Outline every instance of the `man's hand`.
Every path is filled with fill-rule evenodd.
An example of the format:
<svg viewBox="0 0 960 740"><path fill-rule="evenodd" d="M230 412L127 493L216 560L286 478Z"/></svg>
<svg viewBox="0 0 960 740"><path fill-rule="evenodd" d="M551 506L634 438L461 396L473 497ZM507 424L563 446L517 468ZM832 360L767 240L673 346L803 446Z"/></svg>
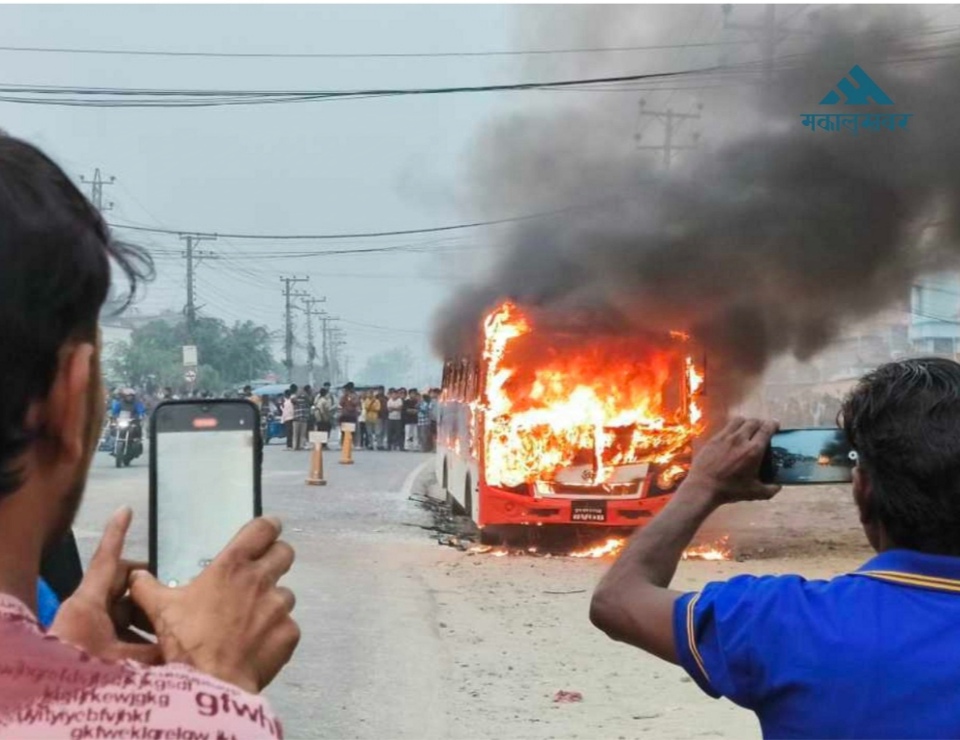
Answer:
<svg viewBox="0 0 960 740"><path fill-rule="evenodd" d="M695 454L688 476L677 492L678 497L694 491L707 493L715 505L744 501L770 499L779 492L780 486L760 483L759 470L764 455L771 438L778 428L778 422L770 420L746 419L735 417Z"/></svg>
<svg viewBox="0 0 960 740"><path fill-rule="evenodd" d="M48 633L93 655L109 661L131 659L150 664L155 664L161 661L160 649L154 644L134 644L128 642L132 611L125 597L130 572L145 565L121 559L124 542L132 517L132 511L126 506L113 515L107 525L102 539L76 592L61 605Z"/></svg>
<svg viewBox="0 0 960 740"><path fill-rule="evenodd" d="M634 645L668 661L677 663L673 622L675 603L682 593L668 588L681 556L698 529L717 506L738 501L770 499L779 491L780 486L764 485L759 480L759 468L769 440L778 427L777 422L735 418L696 453L688 476L666 507L647 525L638 531L596 589L591 604L590 617L593 623L613 638Z"/></svg>
<svg viewBox="0 0 960 740"><path fill-rule="evenodd" d="M166 662L181 662L256 694L269 683L290 658L300 638L299 627L290 615L295 603L294 595L289 589L277 586L278 581L290 568L294 559L293 549L286 543L278 540L281 530L280 522L271 518L258 518L246 525L203 572L188 585L176 588L165 587L147 572L134 573L130 593L152 623Z"/></svg>

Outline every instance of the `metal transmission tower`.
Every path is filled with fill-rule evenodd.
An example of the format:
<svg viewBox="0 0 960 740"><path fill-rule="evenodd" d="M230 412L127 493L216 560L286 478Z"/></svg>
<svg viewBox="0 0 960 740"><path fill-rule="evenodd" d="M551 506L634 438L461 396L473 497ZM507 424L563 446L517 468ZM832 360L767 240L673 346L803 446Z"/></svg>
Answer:
<svg viewBox="0 0 960 740"><path fill-rule="evenodd" d="M309 297L306 293L293 291L291 286L299 282L308 282L310 277L301 277L291 276L289 277L280 277L280 281L284 283L285 309L285 354L284 365L287 369L287 381L292 382L293 356L292 355L293 346L292 311L293 309L292 298L297 297Z"/></svg>
<svg viewBox="0 0 960 740"><path fill-rule="evenodd" d="M698 132L692 134L693 144L680 144L674 143L674 137L687 120L698 120L702 117L699 112L695 114L687 113L677 113L671 108L661 111L650 110L646 109L646 100L640 99L639 121L646 116L656 119L663 125L664 131L663 143L659 145L637 145L637 150L659 150L663 152L663 163L666 170L671 168L673 151L695 149L700 136ZM641 141L642 133L637 133L635 137L637 142ZM697 107L698 111L703 110L703 103L698 103Z"/></svg>
<svg viewBox="0 0 960 740"><path fill-rule="evenodd" d="M314 361L316 357L316 348L314 342L313 317L322 317L326 315L324 311L318 311L313 308L315 305L326 302L326 297L318 298L303 298L307 323L308 339L308 345L307 349L308 357L308 381L311 386L315 385L314 365Z"/></svg>
<svg viewBox="0 0 960 740"><path fill-rule="evenodd" d="M113 175L106 180L103 179L99 168L95 168L92 179L88 179L81 174L80 182L91 186L91 201L98 211L103 212L111 210L114 206L113 202L103 203L103 187L106 185L111 185L115 183L116 179Z"/></svg>
<svg viewBox="0 0 960 740"><path fill-rule="evenodd" d="M196 313L194 272L196 267L202 259L217 259L217 255L213 252L196 249L196 245L205 240L211 241L216 240L216 236L193 234L180 234L180 239L186 242L186 250L180 255L186 259L186 273L187 303L184 310L186 317L188 335L192 343L195 339Z"/></svg>

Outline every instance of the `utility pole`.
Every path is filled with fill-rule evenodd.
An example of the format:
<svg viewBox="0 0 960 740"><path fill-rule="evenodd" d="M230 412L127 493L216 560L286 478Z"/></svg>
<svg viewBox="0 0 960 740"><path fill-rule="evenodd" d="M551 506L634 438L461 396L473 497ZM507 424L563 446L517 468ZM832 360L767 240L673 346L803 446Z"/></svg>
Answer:
<svg viewBox="0 0 960 740"><path fill-rule="evenodd" d="M663 161L665 169L669 170L672 163L672 155L675 150L687 150L696 148L696 143L699 139L699 133L693 133L694 144L690 145L674 144L674 136L686 120L699 120L701 117L699 112L695 114L675 112L671 107L663 111L646 110L646 100L641 99L639 116L641 120L645 115L656 119L664 126L664 142L659 145L637 145L637 150L661 150L663 154ZM641 141L642 134L638 133L635 137L636 141ZM703 110L703 104L699 103L697 107L698 111Z"/></svg>
<svg viewBox="0 0 960 740"><path fill-rule="evenodd" d="M292 291L291 286L299 282L308 282L310 277L301 277L292 276L288 277L280 277L280 281L284 283L285 309L285 357L284 364L287 369L287 381L292 383L292 378L293 360L292 355L293 345L292 312L293 306L291 300L294 297L307 297L306 293Z"/></svg>
<svg viewBox="0 0 960 740"><path fill-rule="evenodd" d="M342 379L342 369L340 359L341 353L341 349L346 346L346 342L343 336L343 330L338 327L331 330L331 355L333 375L338 384Z"/></svg>
<svg viewBox="0 0 960 740"><path fill-rule="evenodd" d="M316 351L314 340L313 324L312 320L314 316L320 317L325 315L324 311L318 311L313 308L316 304L325 303L327 298L323 297L318 299L314 298L304 298L305 312L307 320L308 340L308 381L312 388L315 384L314 367L314 361L316 357Z"/></svg>
<svg viewBox="0 0 960 740"><path fill-rule="evenodd" d="M324 313L321 317L322 325L322 334L321 338L322 344L322 363L321 365L325 381L335 382L332 376L331 350L332 346L331 334L333 330L330 327L330 322L339 320L339 317L334 316Z"/></svg>
<svg viewBox="0 0 960 740"><path fill-rule="evenodd" d="M80 183L91 185L91 201L98 211L103 212L111 210L114 206L113 202L103 203L103 189L104 185L111 185L115 183L116 179L113 175L106 180L102 178L100 168L95 168L92 179L88 179L81 174Z"/></svg>
<svg viewBox="0 0 960 740"><path fill-rule="evenodd" d="M781 27L805 9L807 5L793 6L790 16L777 20L777 6L773 4L764 5L763 21L758 24L731 23L729 18L734 6L726 3L722 7L723 17L723 28L729 30L738 30L747 32L751 39L760 48L762 65L761 110L770 113L773 100L773 81L777 47L785 40L794 34L806 34L811 32Z"/></svg>
<svg viewBox="0 0 960 740"><path fill-rule="evenodd" d="M187 303L185 308L188 336L191 342L195 341L196 311L194 274L196 264L205 258L215 259L218 257L212 252L195 249L196 245L205 240L214 241L217 237L213 235L191 234L180 234L180 239L186 242L186 250L180 255L186 259L186 271Z"/></svg>

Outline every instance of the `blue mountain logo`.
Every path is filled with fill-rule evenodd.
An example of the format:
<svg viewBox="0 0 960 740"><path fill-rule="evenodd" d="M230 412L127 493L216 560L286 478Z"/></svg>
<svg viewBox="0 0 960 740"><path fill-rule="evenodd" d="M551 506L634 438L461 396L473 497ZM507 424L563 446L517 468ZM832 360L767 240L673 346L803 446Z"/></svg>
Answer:
<svg viewBox="0 0 960 740"><path fill-rule="evenodd" d="M831 90L820 102L821 105L835 105L842 102L847 105L867 105L873 103L883 105L894 105L893 101L859 65L855 65L850 71L848 75L839 81L835 90Z"/></svg>

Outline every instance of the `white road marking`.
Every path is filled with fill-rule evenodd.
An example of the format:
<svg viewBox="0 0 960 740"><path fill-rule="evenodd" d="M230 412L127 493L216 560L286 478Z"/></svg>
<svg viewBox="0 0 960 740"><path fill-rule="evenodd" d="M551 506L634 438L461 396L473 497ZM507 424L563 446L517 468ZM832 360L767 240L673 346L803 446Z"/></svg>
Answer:
<svg viewBox="0 0 960 740"><path fill-rule="evenodd" d="M413 484L423 471L430 465L434 464L434 460L431 458L426 460L409 473L404 482L401 488L401 493L408 498L412 492Z"/></svg>

